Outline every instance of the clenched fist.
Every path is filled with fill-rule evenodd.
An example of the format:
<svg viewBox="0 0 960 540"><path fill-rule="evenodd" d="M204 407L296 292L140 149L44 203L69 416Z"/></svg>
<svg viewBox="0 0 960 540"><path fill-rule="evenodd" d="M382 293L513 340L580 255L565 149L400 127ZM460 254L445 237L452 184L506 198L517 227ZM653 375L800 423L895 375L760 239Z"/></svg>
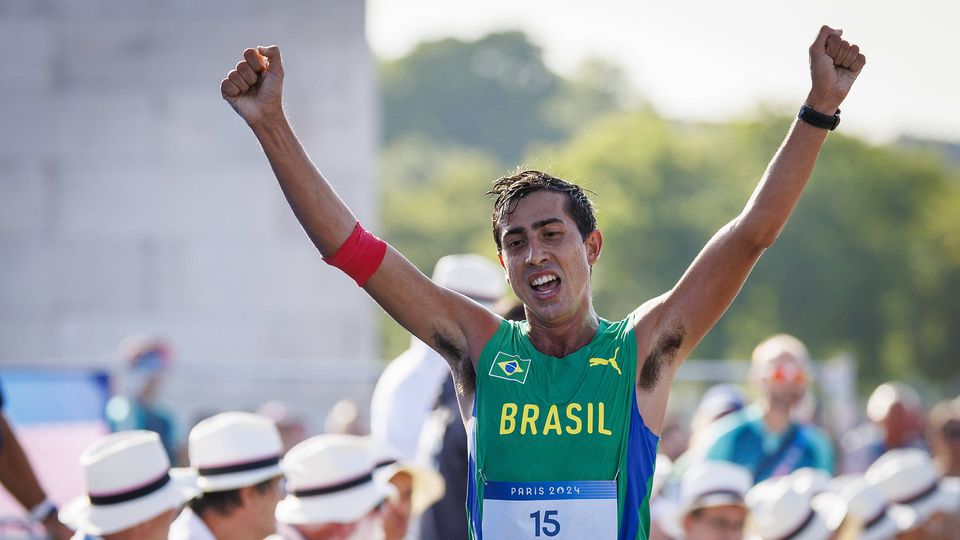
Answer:
<svg viewBox="0 0 960 540"><path fill-rule="evenodd" d="M812 87L806 103L823 114L833 114L849 92L854 82L866 63L866 59L856 44L852 44L842 39L842 31L823 26L809 50Z"/></svg>
<svg viewBox="0 0 960 540"><path fill-rule="evenodd" d="M220 87L222 96L251 127L274 115L282 115L282 96L283 68L279 49L276 45L267 47L248 48L243 53L243 58L221 83Z"/></svg>

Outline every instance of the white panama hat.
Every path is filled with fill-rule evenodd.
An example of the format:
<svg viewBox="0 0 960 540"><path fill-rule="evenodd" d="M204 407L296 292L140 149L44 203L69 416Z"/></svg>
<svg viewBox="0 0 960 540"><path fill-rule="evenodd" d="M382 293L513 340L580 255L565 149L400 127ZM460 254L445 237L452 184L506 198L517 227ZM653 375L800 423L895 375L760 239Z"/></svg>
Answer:
<svg viewBox="0 0 960 540"><path fill-rule="evenodd" d="M197 483L203 492L214 492L238 489L256 484L282 474L279 464L283 451L282 441L274 422L264 416L245 412L226 412L204 419L190 431L188 445L190 465L198 476Z"/></svg>
<svg viewBox="0 0 960 540"><path fill-rule="evenodd" d="M60 519L70 527L94 535L112 534L145 522L169 510L178 508L198 494L195 477L187 471L171 471L168 458L157 434L149 431L135 430L114 433L101 437L88 446L80 457L86 484L86 494L69 502L59 513Z"/></svg>
<svg viewBox="0 0 960 540"><path fill-rule="evenodd" d="M891 450L879 458L869 467L864 476L866 482L877 488L894 506L890 511L901 530L907 530L926 521L936 512L953 513L960 507L960 478L943 478L927 452L920 449L904 448Z"/></svg>
<svg viewBox="0 0 960 540"><path fill-rule="evenodd" d="M478 254L458 254L441 257L435 265L432 280L439 285L460 293L488 306L500 299L506 291L506 284L503 270L490 260Z"/></svg>
<svg viewBox="0 0 960 540"><path fill-rule="evenodd" d="M412 488L411 505L413 514L419 515L443 497L446 486L444 478L435 470L406 461L398 450L387 444L369 438L370 449L374 462L375 474L382 477L388 483L393 476L399 473L408 473L412 479Z"/></svg>
<svg viewBox="0 0 960 540"><path fill-rule="evenodd" d="M750 515L747 540L827 540L839 527L846 512L844 501L829 501L814 496L807 486L798 486L796 477L788 475L764 480L756 485L747 493L746 500Z"/></svg>
<svg viewBox="0 0 960 540"><path fill-rule="evenodd" d="M729 505L745 506L744 498L752 483L752 477L749 471L743 467L732 463L721 461L704 461L694 465L683 475L680 494L681 500L681 513L685 515L697 509Z"/></svg>
<svg viewBox="0 0 960 540"><path fill-rule="evenodd" d="M703 461L693 465L683 474L680 486L679 503L668 511L661 521L661 527L673 538L683 538L683 521L687 515L697 510L722 506L736 506L745 507L745 497L752 484L752 474L742 466L723 461Z"/></svg>
<svg viewBox="0 0 960 540"><path fill-rule="evenodd" d="M294 525L332 523L351 523L360 519L388 498L395 494L395 490L381 478L374 476L374 463L366 438L351 435L335 434L325 434L312 437L294 446L283 459L282 466L285 473L287 496L277 504L275 515L279 522Z"/></svg>
<svg viewBox="0 0 960 540"><path fill-rule="evenodd" d="M857 539L862 540L886 540L892 538L901 531L893 516L891 505L882 492L872 486L860 475L847 475L842 481L831 483L831 488L836 489L817 496L823 500L823 505L832 505L839 500L841 505L846 505L846 516L858 530Z"/></svg>
<svg viewBox="0 0 960 540"><path fill-rule="evenodd" d="M812 497L822 493L828 491L831 475L822 469L811 467L804 467L795 470L790 474L797 489L803 492L809 493Z"/></svg>

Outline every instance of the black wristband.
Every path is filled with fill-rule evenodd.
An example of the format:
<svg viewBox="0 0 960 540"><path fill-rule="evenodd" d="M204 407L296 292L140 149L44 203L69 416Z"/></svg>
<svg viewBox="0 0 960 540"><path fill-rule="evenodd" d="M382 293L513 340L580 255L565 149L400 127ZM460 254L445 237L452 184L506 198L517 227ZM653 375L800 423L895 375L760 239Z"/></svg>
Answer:
<svg viewBox="0 0 960 540"><path fill-rule="evenodd" d="M839 125L840 119L840 108L832 115L823 114L808 106L803 105L800 110L797 116L799 119L809 124L822 129L833 130Z"/></svg>

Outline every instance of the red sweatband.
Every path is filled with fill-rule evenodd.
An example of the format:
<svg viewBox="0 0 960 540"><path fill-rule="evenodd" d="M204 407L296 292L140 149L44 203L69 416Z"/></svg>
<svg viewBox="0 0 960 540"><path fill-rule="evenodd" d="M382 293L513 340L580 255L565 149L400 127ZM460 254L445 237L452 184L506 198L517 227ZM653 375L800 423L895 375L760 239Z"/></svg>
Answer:
<svg viewBox="0 0 960 540"><path fill-rule="evenodd" d="M354 280L361 288L367 281L376 271L383 261L387 247L385 242L367 231L366 231L358 221L351 234L330 258L323 258L326 263L341 270Z"/></svg>

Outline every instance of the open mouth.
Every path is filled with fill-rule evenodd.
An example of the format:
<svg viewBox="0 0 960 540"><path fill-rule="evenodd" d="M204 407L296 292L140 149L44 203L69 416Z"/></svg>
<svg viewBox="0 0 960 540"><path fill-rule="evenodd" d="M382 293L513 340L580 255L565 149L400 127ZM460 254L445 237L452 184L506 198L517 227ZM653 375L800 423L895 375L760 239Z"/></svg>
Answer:
<svg viewBox="0 0 960 540"><path fill-rule="evenodd" d="M531 288L542 298L548 297L557 292L561 282L560 278L555 274L550 273L541 275L530 281Z"/></svg>

